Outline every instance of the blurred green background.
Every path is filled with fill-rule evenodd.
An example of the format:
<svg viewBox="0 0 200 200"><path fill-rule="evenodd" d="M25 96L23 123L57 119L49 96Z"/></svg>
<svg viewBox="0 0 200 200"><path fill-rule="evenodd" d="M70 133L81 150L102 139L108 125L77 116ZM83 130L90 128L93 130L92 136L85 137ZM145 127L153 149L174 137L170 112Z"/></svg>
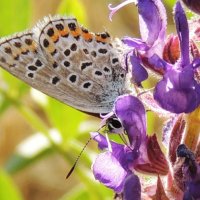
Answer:
<svg viewBox="0 0 200 200"><path fill-rule="evenodd" d="M65 178L66 174L74 163L78 155L89 138L89 132L97 130L99 125L100 120L77 111L53 99L46 96L31 88L2 69L0 69L0 200L75 200L79 199L84 200L98 200L112 199L113 195L112 191L106 188L94 180L93 176L90 169L92 161L98 153L96 144L92 142L88 145L71 177L67 181ZM139 37L137 10L134 5L127 6L114 15L112 23L108 19L109 11L107 7L109 3L116 5L119 1L104 0L98 1L86 0L0 0L0 38L32 27L40 19L47 15L62 14L69 16L75 16L80 23L94 32L100 32L106 30L113 36L121 37L126 35ZM154 124L155 119L151 114L149 118L149 133L159 131L159 127ZM169 13L169 27L173 26L171 12L174 1L166 1L167 9Z"/></svg>

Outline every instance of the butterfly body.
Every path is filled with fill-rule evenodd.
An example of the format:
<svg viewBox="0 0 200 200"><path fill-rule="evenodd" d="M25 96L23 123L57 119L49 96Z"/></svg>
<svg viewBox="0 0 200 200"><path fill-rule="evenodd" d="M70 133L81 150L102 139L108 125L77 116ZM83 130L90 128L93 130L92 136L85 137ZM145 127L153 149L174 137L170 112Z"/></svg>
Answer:
<svg viewBox="0 0 200 200"><path fill-rule="evenodd" d="M121 60L123 56L121 51L122 45L120 41L116 40L111 40L108 33L94 34L81 26L77 22L74 18L59 17L46 17L43 22L38 23L33 29L24 33L20 33L5 39L0 39L0 64L4 69L33 87L52 97L57 99L62 102L82 111L92 113L106 113L110 111L116 98L125 92L126 88L126 72L122 67Z"/></svg>

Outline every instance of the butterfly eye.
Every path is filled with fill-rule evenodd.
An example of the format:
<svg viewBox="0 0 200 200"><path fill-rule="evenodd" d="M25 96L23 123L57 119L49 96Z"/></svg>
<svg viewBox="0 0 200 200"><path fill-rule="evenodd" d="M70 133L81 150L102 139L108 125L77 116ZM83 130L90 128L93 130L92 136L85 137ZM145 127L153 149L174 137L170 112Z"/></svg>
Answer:
<svg viewBox="0 0 200 200"><path fill-rule="evenodd" d="M108 119L107 124L108 128L110 132L116 131L117 129L121 129L122 127L122 125L118 118L115 117L113 118Z"/></svg>
<svg viewBox="0 0 200 200"><path fill-rule="evenodd" d="M126 76L125 75L124 73L121 73L120 76L122 79Z"/></svg>

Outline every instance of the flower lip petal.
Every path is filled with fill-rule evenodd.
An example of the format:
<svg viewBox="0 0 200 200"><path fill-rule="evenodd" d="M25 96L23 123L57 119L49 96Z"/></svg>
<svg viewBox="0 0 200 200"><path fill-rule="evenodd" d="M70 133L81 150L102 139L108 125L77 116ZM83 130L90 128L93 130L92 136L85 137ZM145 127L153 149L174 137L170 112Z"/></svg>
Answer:
<svg viewBox="0 0 200 200"><path fill-rule="evenodd" d="M125 170L117 158L113 156L114 155L110 152L106 152L99 154L94 163L92 167L95 178L108 187L112 189L116 192L118 193L122 192L124 183L124 181L130 172L127 172L127 170Z"/></svg>
<svg viewBox="0 0 200 200"><path fill-rule="evenodd" d="M182 113L188 113L193 111L193 110L197 108L200 103L200 86L194 79L193 71L192 70L190 66L189 66L183 70L176 70L172 69L167 71L164 76L162 80L156 85L154 93L154 99L159 103L161 107L167 110L177 114Z"/></svg>
<svg viewBox="0 0 200 200"><path fill-rule="evenodd" d="M111 151L107 150L106 152L99 154L95 161L94 162L92 167L94 176L98 180L106 186L112 189L116 192L119 193L123 191L124 182L129 175L132 174L131 170L134 163L138 157L130 148L125 145L120 144L110 141L107 141L105 136L102 135L97 132L92 132L91 135L92 138L97 141L100 148L103 149L108 147L108 142L109 142L111 147Z"/></svg>
<svg viewBox="0 0 200 200"><path fill-rule="evenodd" d="M134 160L134 156L136 156L132 153L131 149L124 145L109 141L110 142L111 150L112 151L108 150L106 152L99 154L94 162L92 167L95 178L108 187L112 189L116 192L122 192L124 182L126 178L131 172L130 168L129 170L129 166ZM98 133L93 132L95 133L91 133L91 134L101 147L107 147L108 146L108 142L104 136ZM107 146L106 145L107 142Z"/></svg>

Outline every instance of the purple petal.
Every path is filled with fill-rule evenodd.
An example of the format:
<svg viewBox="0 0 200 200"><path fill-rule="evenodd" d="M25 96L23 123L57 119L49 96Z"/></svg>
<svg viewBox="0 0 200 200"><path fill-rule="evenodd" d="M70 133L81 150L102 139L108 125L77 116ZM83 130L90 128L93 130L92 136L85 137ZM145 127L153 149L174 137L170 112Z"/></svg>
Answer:
<svg viewBox="0 0 200 200"><path fill-rule="evenodd" d="M142 65L142 62L140 58L136 56L135 52L133 52L133 53L130 57L130 61L132 65L132 75L133 83L135 83L139 86L140 86L142 81L146 80L148 78L148 74L146 70Z"/></svg>
<svg viewBox="0 0 200 200"><path fill-rule="evenodd" d="M177 32L179 38L181 51L181 59L182 67L186 66L190 64L189 53L189 31L187 19L184 11L182 7L180 2L178 1L175 6L175 21Z"/></svg>
<svg viewBox="0 0 200 200"><path fill-rule="evenodd" d="M117 193L122 192L122 191L126 177L131 173L130 167L134 166L134 162L138 156L134 154L130 148L124 145L116 143L111 141L107 141L106 137L102 135L97 132L91 132L91 137L98 142L99 147L102 149L108 148L109 144L111 149L103 153L99 154L95 161L94 162L92 167L95 178L101 182L101 183L117 192Z"/></svg>
<svg viewBox="0 0 200 200"><path fill-rule="evenodd" d="M159 0L140 0L139 2L138 0L139 20L141 34L143 41L147 41L145 42L150 46L152 46L155 42L159 42L159 41L163 43L164 42L166 27L166 12L164 7L161 1ZM161 45L161 44L162 43L158 44Z"/></svg>
<svg viewBox="0 0 200 200"><path fill-rule="evenodd" d="M108 148L108 142L105 137L97 132L90 132L91 138L97 142L98 143L98 147L102 150Z"/></svg>
<svg viewBox="0 0 200 200"><path fill-rule="evenodd" d="M127 175L131 173L130 169L129 171L129 166L132 162L134 158L132 157L133 155L130 149L131 148L128 148L124 145L118 144L114 142L110 142L111 147L111 151L107 151L98 155L92 167L95 178L108 187L112 189L116 192L122 192L124 182ZM91 133L94 139L98 142L99 146L104 147L108 147L108 143L105 137L102 135L98 133Z"/></svg>
<svg viewBox="0 0 200 200"><path fill-rule="evenodd" d="M91 136L93 139L93 140L97 141L98 145L101 150L108 149L109 147L109 145L111 149L109 149L112 153L112 155L118 159L122 166L128 170L129 168L129 164L133 162L135 160L137 156L135 155L134 154L130 148L124 145L116 143L117 142L109 141L106 138L106 137L101 134L97 132L90 132Z"/></svg>
<svg viewBox="0 0 200 200"><path fill-rule="evenodd" d="M124 190L123 192L124 196L124 200L140 200L141 198L141 188L140 181L138 177L138 176L131 174L131 175L127 177L124 185Z"/></svg>
<svg viewBox="0 0 200 200"><path fill-rule="evenodd" d="M148 62L155 67L153 68L160 71L165 71L163 72L168 71L166 70L172 68L172 66L162 59L156 54L155 54L149 58L148 61Z"/></svg>
<svg viewBox="0 0 200 200"><path fill-rule="evenodd" d="M157 84L155 88L154 95L155 100L159 103L161 107L165 109L174 113L181 113L183 112L188 113L193 111L199 105L200 101L200 87L196 82L194 79L193 75L193 71L187 67L188 68L183 71L174 70L172 69L167 71L164 76L162 80Z"/></svg>
<svg viewBox="0 0 200 200"><path fill-rule="evenodd" d="M143 105L137 98L132 96L133 95L123 95L125 96L121 96L116 100L115 104L114 111L116 115L120 120L122 124L128 135L130 142L131 146L134 147L134 151L138 152L138 151L140 147L141 143L146 141L146 121L145 110Z"/></svg>
<svg viewBox="0 0 200 200"><path fill-rule="evenodd" d="M121 40L130 47L135 48L138 50L143 51L148 51L150 47L146 44L147 43L141 40L142 39L133 38L126 36Z"/></svg>
<svg viewBox="0 0 200 200"><path fill-rule="evenodd" d="M122 192L124 184L124 182L129 173L125 170L117 158L113 156L114 155L110 152L106 152L99 154L94 163L92 167L95 178L96 179L98 180L106 186L112 189L116 192L118 193Z"/></svg>

